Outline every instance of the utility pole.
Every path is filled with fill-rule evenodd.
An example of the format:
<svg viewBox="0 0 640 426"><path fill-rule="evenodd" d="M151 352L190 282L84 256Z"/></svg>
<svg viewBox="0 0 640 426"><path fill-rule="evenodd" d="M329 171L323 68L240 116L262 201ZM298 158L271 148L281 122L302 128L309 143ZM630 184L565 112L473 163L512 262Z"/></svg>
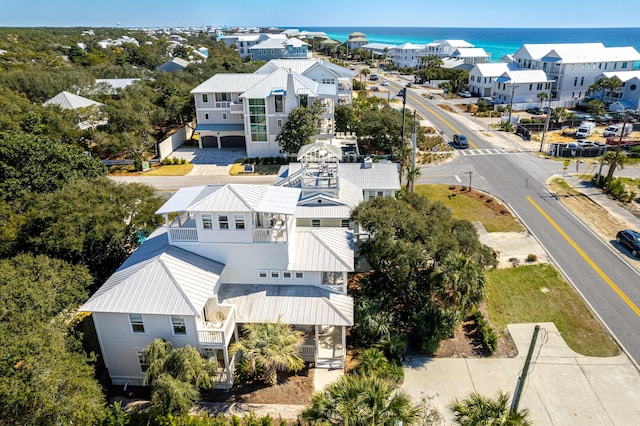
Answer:
<svg viewBox="0 0 640 426"><path fill-rule="evenodd" d="M548 130L549 124L551 117L551 95L549 95L548 105L548 109L544 127L543 129L543 133L540 147L539 152L542 152L543 150L544 143L546 134Z"/></svg>
<svg viewBox="0 0 640 426"><path fill-rule="evenodd" d="M622 128L618 142L618 145L616 149L616 154L609 166L606 188L606 192L610 194L610 187L614 172L618 162L619 157L621 150L624 132L625 127L627 123L627 116L625 113L623 116L623 121Z"/></svg>
<svg viewBox="0 0 640 426"><path fill-rule="evenodd" d="M472 187L472 177L473 171L469 171L464 173L469 175L469 185L468 192L470 192Z"/></svg>
<svg viewBox="0 0 640 426"><path fill-rule="evenodd" d="M401 140L401 144L404 145L405 141L405 118L406 98L406 87L405 87L401 89L403 99L402 116L402 127Z"/></svg>
<svg viewBox="0 0 640 426"><path fill-rule="evenodd" d="M511 412L517 412L519 403L524 385L527 375L539 331L540 327L536 324L533 334L521 376L519 377L517 382L516 387L514 398L512 402L511 408Z"/></svg>
<svg viewBox="0 0 640 426"><path fill-rule="evenodd" d="M411 192L414 192L414 185L416 177L416 153L417 147L416 136L417 138L416 131L416 112L414 109L413 120L412 143L412 164L411 171L412 169L411 188Z"/></svg>
<svg viewBox="0 0 640 426"><path fill-rule="evenodd" d="M515 94L516 84L511 79L512 83L512 89L510 102L509 113L509 118L508 122L510 126L511 124L512 115L513 103L514 96Z"/></svg>

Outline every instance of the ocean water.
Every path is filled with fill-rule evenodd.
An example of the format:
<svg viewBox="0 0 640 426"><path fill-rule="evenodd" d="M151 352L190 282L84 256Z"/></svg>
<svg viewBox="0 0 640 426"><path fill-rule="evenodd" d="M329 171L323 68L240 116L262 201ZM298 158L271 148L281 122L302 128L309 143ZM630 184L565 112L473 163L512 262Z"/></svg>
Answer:
<svg viewBox="0 0 640 426"><path fill-rule="evenodd" d="M491 56L491 62L498 62L505 54L513 54L524 44L557 43L577 43L600 42L609 47L631 46L640 52L640 28L603 28L567 29L517 28L438 28L396 27L301 27L300 30L324 32L331 38L342 42L348 40L348 34L357 31L364 33L369 43L383 43L399 45L408 42L416 44L424 44L439 39L462 39L478 47L484 48Z"/></svg>

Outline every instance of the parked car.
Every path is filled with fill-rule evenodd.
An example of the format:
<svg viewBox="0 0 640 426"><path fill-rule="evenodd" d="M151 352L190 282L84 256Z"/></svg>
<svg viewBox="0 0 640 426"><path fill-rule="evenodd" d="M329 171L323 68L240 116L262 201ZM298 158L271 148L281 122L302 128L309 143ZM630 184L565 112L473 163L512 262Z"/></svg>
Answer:
<svg viewBox="0 0 640 426"><path fill-rule="evenodd" d="M453 137L453 145L459 148L468 148L469 146L468 140L466 136L462 134L455 134Z"/></svg>
<svg viewBox="0 0 640 426"><path fill-rule="evenodd" d="M530 108L526 110L526 112L535 115L540 115L544 113L543 109L538 107L534 108Z"/></svg>
<svg viewBox="0 0 640 426"><path fill-rule="evenodd" d="M381 84L381 86L389 86L389 82L388 80L384 80Z"/></svg>
<svg viewBox="0 0 640 426"><path fill-rule="evenodd" d="M516 129L516 135L522 136L521 137L525 140L531 140L531 130L528 129L522 126L518 126Z"/></svg>
<svg viewBox="0 0 640 426"><path fill-rule="evenodd" d="M377 86L371 86L370 89L372 91L379 91L379 87Z"/></svg>
<svg viewBox="0 0 640 426"><path fill-rule="evenodd" d="M412 87L413 86L412 82L408 82L406 85L406 87Z"/></svg>
<svg viewBox="0 0 640 426"><path fill-rule="evenodd" d="M459 93L458 91L458 96L465 98L469 98L473 96L472 95L469 91L460 91Z"/></svg>
<svg viewBox="0 0 640 426"><path fill-rule="evenodd" d="M631 255L635 257L640 257L640 233L632 230L622 230L617 233L616 237L616 241L620 244L626 247L631 251Z"/></svg>

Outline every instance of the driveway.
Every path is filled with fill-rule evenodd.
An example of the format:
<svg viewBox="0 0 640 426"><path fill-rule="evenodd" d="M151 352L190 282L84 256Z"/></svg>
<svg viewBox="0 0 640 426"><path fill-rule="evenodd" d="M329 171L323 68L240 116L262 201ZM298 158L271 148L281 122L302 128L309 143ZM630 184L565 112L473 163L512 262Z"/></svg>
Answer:
<svg viewBox="0 0 640 426"><path fill-rule="evenodd" d="M181 147L174 151L169 158L179 158L187 160L194 166L192 171L188 174L191 176L217 176L228 175L232 165L237 159L246 157L246 150L241 148L225 148L221 149L213 148L205 148L201 149L194 147Z"/></svg>
<svg viewBox="0 0 640 426"><path fill-rule="evenodd" d="M602 358L581 356L569 349L553 323L540 323L540 330L528 375L520 401L519 409L526 408L530 410L530 418L535 425L587 426L592 425L633 425L640 417L640 374L626 355ZM488 359L484 358L445 358L413 357L405 362L405 379L402 388L416 403L423 396L430 399L431 407L437 409L443 416L447 425L454 424L452 414L447 407L454 399L462 400L475 391L486 397L495 397L501 390L513 396L516 383L525 361L535 324L508 325L509 331L518 349L519 355L513 358Z"/></svg>

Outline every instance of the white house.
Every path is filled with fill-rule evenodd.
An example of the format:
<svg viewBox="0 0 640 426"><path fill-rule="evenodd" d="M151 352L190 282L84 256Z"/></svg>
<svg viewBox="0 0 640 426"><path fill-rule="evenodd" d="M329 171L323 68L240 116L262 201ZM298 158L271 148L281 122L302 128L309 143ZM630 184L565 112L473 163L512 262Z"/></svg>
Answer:
<svg viewBox="0 0 640 426"><path fill-rule="evenodd" d="M200 147L215 147L220 148L234 146L245 148L249 157L281 155L276 139L291 110L297 107L309 105L317 100L322 105L322 113L318 125L318 134L334 134L334 105L339 104L350 104L352 99L352 80L355 75L353 71L322 60L314 59L284 59L271 61L252 74L217 74L192 90L195 99L197 123L196 131L199 135Z"/></svg>
<svg viewBox="0 0 640 426"><path fill-rule="evenodd" d="M270 38L249 48L250 56L251 60L259 60L268 61L274 59L308 59L312 57L312 53L309 48L309 44L297 38L279 39Z"/></svg>
<svg viewBox="0 0 640 426"><path fill-rule="evenodd" d="M433 55L441 57L447 57L452 56L455 51L462 48L474 48L474 45L463 40L435 40L424 45L424 55L427 56Z"/></svg>
<svg viewBox="0 0 640 426"><path fill-rule="evenodd" d="M222 40L228 46L235 46L241 58L249 58L251 54L250 48L268 39L278 39L284 41L287 37L283 34L274 34L261 33L257 34L239 34L225 35Z"/></svg>
<svg viewBox="0 0 640 426"><path fill-rule="evenodd" d="M420 64L420 57L423 56L425 46L411 43L405 43L399 46L395 46L390 49L387 56L394 66L401 67L418 67Z"/></svg>
<svg viewBox="0 0 640 426"><path fill-rule="evenodd" d="M367 39L365 34L360 32L353 32L348 35L348 39L344 43L349 51L351 50L360 48L368 43Z"/></svg>
<svg viewBox="0 0 640 426"><path fill-rule="evenodd" d="M465 64L470 65L474 65L480 63L485 63L489 61L490 55L482 48L457 48L449 57L462 60Z"/></svg>
<svg viewBox="0 0 640 426"><path fill-rule="evenodd" d="M606 89L590 93L591 98L602 100L608 106L615 104L611 110L640 110L640 70L630 71L622 71L606 72L596 78L596 81L602 78L608 79L613 78L617 78L623 83L619 90L611 92Z"/></svg>
<svg viewBox="0 0 640 426"><path fill-rule="evenodd" d="M590 87L603 72L633 70L635 62L640 60L640 54L632 47L606 47L601 43L561 43L559 44L524 44L513 56L513 60L521 69L538 70L545 72L549 79L553 81L551 95L556 101L556 106L574 106L585 97Z"/></svg>
<svg viewBox="0 0 640 426"><path fill-rule="evenodd" d="M544 72L540 70L508 70L499 77L497 76L494 91L494 100L498 102L512 105L512 110L522 110L540 105L540 100L537 95L542 92L549 94L552 87L553 80L550 80Z"/></svg>
<svg viewBox="0 0 640 426"><path fill-rule="evenodd" d="M400 187L397 165L389 163L347 164L338 163L341 151L333 145L319 142L303 147L299 154L299 161L283 172L276 186L231 184L225 185L206 185L179 189L157 212L165 216L165 226L150 236L81 308L82 312L91 312L105 364L113 384L143 385L145 368L141 353L156 337L167 340L177 347L188 345L197 348L203 356L217 358L219 366L216 386L226 388L232 385L235 359L229 356L228 346L238 339L242 324L282 321L306 333L301 356L318 367L344 368L346 348L346 327L354 325L353 300L347 294L347 273L354 271L354 241L348 218L351 210L366 197L382 195L393 196Z"/></svg>
<svg viewBox="0 0 640 426"><path fill-rule="evenodd" d="M501 76L508 71L514 71L518 69L517 65L512 63L478 63L469 71L469 91L474 95L489 97L494 95L495 83L497 78Z"/></svg>

